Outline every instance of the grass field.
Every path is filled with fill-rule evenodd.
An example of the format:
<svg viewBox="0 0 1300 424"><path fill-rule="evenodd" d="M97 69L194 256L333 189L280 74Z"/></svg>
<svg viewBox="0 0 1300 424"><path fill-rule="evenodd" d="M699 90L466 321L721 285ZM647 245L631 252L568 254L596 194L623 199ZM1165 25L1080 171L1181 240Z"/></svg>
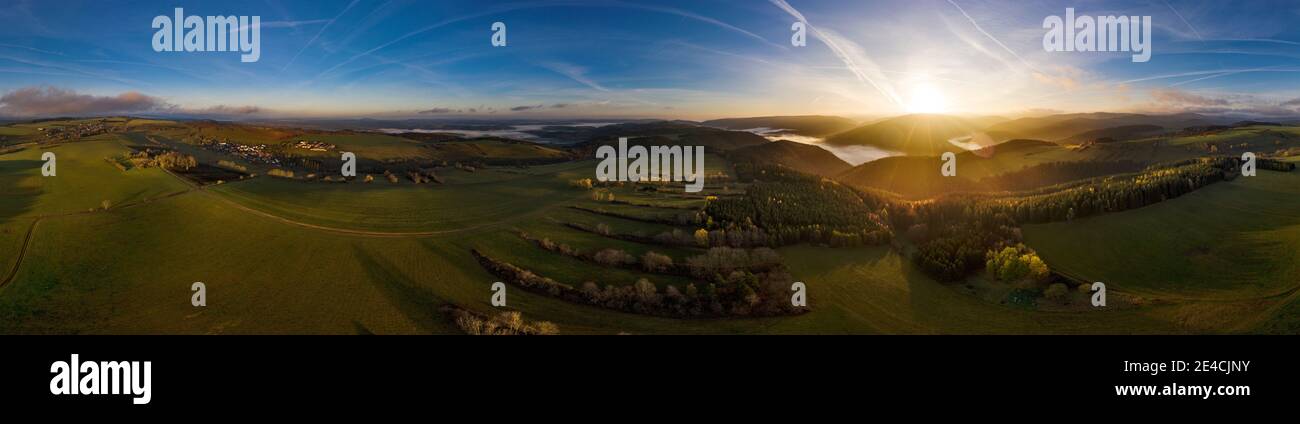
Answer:
<svg viewBox="0 0 1300 424"><path fill-rule="evenodd" d="M1266 126L1256 125L1229 129L1213 134L1180 137L1170 140L1170 144L1175 145L1203 144L1208 143L1221 143L1234 144L1247 143L1253 146L1264 146L1275 145L1279 142L1288 145L1293 145L1297 142L1292 141L1300 136L1300 128L1287 126Z"/></svg>
<svg viewBox="0 0 1300 424"><path fill-rule="evenodd" d="M438 171L447 184L309 182L262 177L197 190L158 168L121 171L103 160L145 141L140 134L99 136L49 149L58 155L58 177L40 177L40 147L0 156L0 271L7 275L31 223L41 217L15 281L0 288L0 333L240 333L419 334L459 332L437 309L447 304L491 314L489 285L495 280L470 255L471 248L566 283L629 284L640 278L682 288L690 279L596 265L536 247L516 234L520 230L586 251L615 247L637 256L653 249L681 262L703 250L617 240L566 227L562 223L605 224L615 233L653 235L679 226L611 217L569 208L573 205L601 208L631 216L667 218L704 204L701 199L615 187L616 198L638 206L596 201L568 181L592 176L595 160L537 166ZM1140 300L1105 310L1048 311L1004 304L964 292L960 284L940 284L921 273L905 258L886 247L834 248L800 245L778 249L794 279L808 283L812 312L790 318L668 319L610 311L511 289L508 304L533 320L553 321L563 333L904 334L1296 332L1300 327L1300 195L1300 173L1259 172L1259 176L1214 185L1179 198L1140 209L1062 223L1024 227L1025 239L1058 271L1087 280L1108 282L1118 296L1135 296ZM208 308L190 306L191 282L208 284ZM731 173L722 158L710 157L711 172ZM94 211L106 199L114 207ZM722 188L707 186L705 195Z"/></svg>
<svg viewBox="0 0 1300 424"><path fill-rule="evenodd" d="M210 190L252 208L294 220L324 226L365 230L399 232L422 232L459 230L470 226L500 224L534 212L541 208L579 194L562 188L563 183L546 177L525 177L479 184L417 185L406 183L392 184L380 179L370 183L355 182L344 184L312 183L267 177L236 184L225 185Z"/></svg>
<svg viewBox="0 0 1300 424"><path fill-rule="evenodd" d="M549 147L530 143L508 142L491 139L474 139L472 140L456 140L428 143L427 146L434 158L447 161L471 161L486 160L507 161L512 160L561 159L569 156L566 152Z"/></svg>
<svg viewBox="0 0 1300 424"><path fill-rule="evenodd" d="M352 238L292 228L267 220L255 219L214 199L192 193L138 208L52 220L42 223L18 281L0 291L5 332L109 333L354 333L364 331L380 333L420 333L452 331L435 311L441 300L427 288L439 280L482 281L485 275L465 276L466 272L482 272L472 266L460 269L447 263L453 252L441 251L442 246L415 239L390 240ZM209 307L197 310L189 304L190 284L196 280L208 284ZM470 287L464 284L442 287L443 294ZM419 285L408 278L409 274L422 277ZM76 260L66 260L70 252L76 252Z"/></svg>
<svg viewBox="0 0 1300 424"><path fill-rule="evenodd" d="M0 136L22 136L29 135L35 132L32 128L19 126L0 126Z"/></svg>
<svg viewBox="0 0 1300 424"><path fill-rule="evenodd" d="M32 148L0 157L0 192L8 198L0 207L0 219L7 217L46 215L79 212L101 207L102 202L108 200L113 206L136 202L187 189L186 186L158 169L139 169L123 172L106 162L104 158L128 152L125 142L116 135L95 136L84 142L61 145L50 148ZM56 154L56 176L46 177L41 176L42 154L47 151Z"/></svg>
<svg viewBox="0 0 1300 424"><path fill-rule="evenodd" d="M1140 333L1185 331L1162 316L1168 308L1160 308L1079 312L1042 312L995 304L961 293L951 286L938 283L921 274L910 262L886 248L834 249L801 246L779 250L791 268L791 274L808 283L812 313L775 322L764 331L786 333L994 334L1063 333Z"/></svg>
<svg viewBox="0 0 1300 424"><path fill-rule="evenodd" d="M1108 282L1115 288L1142 296L1155 298L1227 300L1253 299L1286 293L1300 286L1300 174L1260 171L1257 177L1242 177L1231 182L1217 184L1176 199L1135 210L1059 223L1025 226L1024 231L1027 244L1037 249L1054 269L1086 280Z"/></svg>

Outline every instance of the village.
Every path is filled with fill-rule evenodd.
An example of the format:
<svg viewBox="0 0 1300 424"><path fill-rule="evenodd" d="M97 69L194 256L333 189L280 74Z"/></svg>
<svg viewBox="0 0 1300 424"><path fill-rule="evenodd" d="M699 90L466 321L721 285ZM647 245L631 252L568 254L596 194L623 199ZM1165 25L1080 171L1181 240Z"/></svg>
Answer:
<svg viewBox="0 0 1300 424"><path fill-rule="evenodd" d="M200 136L195 141L197 145L206 149L220 153L228 154L252 163L256 163L274 165L278 166L282 164L282 159L277 155L270 151L271 147L265 144L248 145L231 142L224 138L220 139L204 136Z"/></svg>
<svg viewBox="0 0 1300 424"><path fill-rule="evenodd" d="M76 140L82 138L107 133L116 132L120 127L107 124L104 120L96 120L78 124L74 126L44 127L37 128L44 141L52 143Z"/></svg>
<svg viewBox="0 0 1300 424"><path fill-rule="evenodd" d="M297 148L312 151L325 152L334 150L337 146L333 144L322 142L314 142L306 140L299 140L292 146Z"/></svg>

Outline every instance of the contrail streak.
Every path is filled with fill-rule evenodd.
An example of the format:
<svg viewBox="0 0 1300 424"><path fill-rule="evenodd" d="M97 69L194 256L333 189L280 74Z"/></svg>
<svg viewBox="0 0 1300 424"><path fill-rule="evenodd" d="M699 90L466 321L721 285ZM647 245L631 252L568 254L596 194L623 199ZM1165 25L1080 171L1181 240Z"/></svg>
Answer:
<svg viewBox="0 0 1300 424"><path fill-rule="evenodd" d="M351 8L357 4L359 0L354 0L346 6L341 12L332 19L329 20L315 36L294 55L291 59L281 70L282 72L292 65L301 54L308 48L338 19L348 12Z"/></svg>
<svg viewBox="0 0 1300 424"><path fill-rule="evenodd" d="M830 30L823 30L810 24L801 13L784 0L770 0L770 2L788 13L805 24L808 29L812 30L819 40L829 48L861 82L865 83L884 94L886 98L896 105L901 106L903 103L901 99L890 86L880 83L876 81L888 81L875 64L869 58L865 56L855 44Z"/></svg>
<svg viewBox="0 0 1300 424"><path fill-rule="evenodd" d="M1031 65L1015 52L1000 41L995 37L986 31L962 8L952 0L946 0L952 5L966 18L970 21L974 28L987 37L1022 63L1024 65L1032 71L1041 74L1035 67Z"/></svg>

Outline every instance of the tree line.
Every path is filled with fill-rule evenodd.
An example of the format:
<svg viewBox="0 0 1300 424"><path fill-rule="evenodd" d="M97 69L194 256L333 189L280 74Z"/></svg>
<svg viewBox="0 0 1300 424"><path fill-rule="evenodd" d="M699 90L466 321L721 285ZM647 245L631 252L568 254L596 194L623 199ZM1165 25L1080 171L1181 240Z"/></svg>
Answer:
<svg viewBox="0 0 1300 424"><path fill-rule="evenodd" d="M793 306L790 302L792 277L783 270L762 273L734 270L726 274L716 273L700 284L690 283L683 290L669 284L663 291L644 277L632 284L620 286L609 284L602 286L593 281L583 282L580 288L538 275L533 272L487 256L475 249L470 252L486 270L506 282L533 292L559 298L567 301L633 313L679 318L702 317L768 316L791 315L806 312L809 308Z"/></svg>

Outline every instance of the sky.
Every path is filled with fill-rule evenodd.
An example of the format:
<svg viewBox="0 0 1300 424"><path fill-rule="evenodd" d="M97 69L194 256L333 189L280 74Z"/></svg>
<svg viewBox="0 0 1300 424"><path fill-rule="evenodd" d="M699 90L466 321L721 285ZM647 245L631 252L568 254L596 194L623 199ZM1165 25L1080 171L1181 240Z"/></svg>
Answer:
<svg viewBox="0 0 1300 424"><path fill-rule="evenodd" d="M864 117L921 112L1005 116L1097 111L1166 113L1185 112L1263 116L1300 116L1300 1L1228 1L740 0L405 1L401 0L279 1L45 1L5 0L0 10L0 116L21 117L127 114L167 114L230 118L353 117L561 118L590 117L704 119L747 116L819 114ZM1151 16L1150 61L1134 63L1131 52L1046 51L1044 19L1064 16L1068 6L1079 16ZM179 6L186 16L259 16L259 60L243 63L239 52L154 51L154 18L173 15ZM505 23L505 46L493 46L493 23ZM792 45L795 22L804 24L807 45Z"/></svg>

